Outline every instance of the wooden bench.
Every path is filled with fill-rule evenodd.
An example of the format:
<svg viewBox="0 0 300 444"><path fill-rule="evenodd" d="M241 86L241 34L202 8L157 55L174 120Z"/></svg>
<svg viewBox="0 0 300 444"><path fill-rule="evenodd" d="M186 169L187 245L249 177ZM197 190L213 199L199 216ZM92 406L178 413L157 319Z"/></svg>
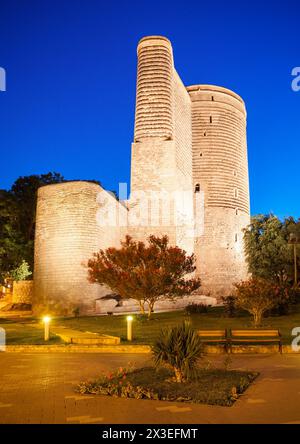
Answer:
<svg viewBox="0 0 300 444"><path fill-rule="evenodd" d="M232 352L232 344L253 343L277 343L279 347L279 352L282 353L282 340L281 335L279 330L274 329L270 330L249 329L245 330L230 330L230 335L228 338L230 352Z"/></svg>
<svg viewBox="0 0 300 444"><path fill-rule="evenodd" d="M228 330L225 329L221 330L198 330L197 332L201 339L206 343L212 343L223 344L225 348L226 351L228 351L228 344L227 331Z"/></svg>

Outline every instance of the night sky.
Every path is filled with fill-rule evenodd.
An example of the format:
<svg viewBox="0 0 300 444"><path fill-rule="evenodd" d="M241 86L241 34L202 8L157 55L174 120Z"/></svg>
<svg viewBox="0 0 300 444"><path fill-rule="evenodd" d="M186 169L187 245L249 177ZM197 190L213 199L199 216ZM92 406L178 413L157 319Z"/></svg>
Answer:
<svg viewBox="0 0 300 444"><path fill-rule="evenodd" d="M43 0L0 0L0 66L7 71L7 92L0 92L0 123L1 175L0 188L9 188L18 176L58 171L67 179L98 179L107 189L118 190L118 182L128 182L130 171L130 151L133 138L136 77L136 47L141 36L157 34L167 36L172 42L176 68L185 84L210 83L230 88L242 96L246 103L248 115L248 147L252 214L273 212L280 217L291 215L300 217L299 193L300 189L300 93L292 90L292 69L300 65L300 2L296 0L274 1L161 1Z"/></svg>

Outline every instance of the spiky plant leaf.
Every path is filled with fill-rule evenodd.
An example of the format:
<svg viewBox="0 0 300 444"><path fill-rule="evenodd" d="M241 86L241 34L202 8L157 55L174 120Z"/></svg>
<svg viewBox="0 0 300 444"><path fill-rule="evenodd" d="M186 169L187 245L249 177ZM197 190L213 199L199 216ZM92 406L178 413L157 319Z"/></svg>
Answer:
<svg viewBox="0 0 300 444"><path fill-rule="evenodd" d="M181 374L184 379L189 379L194 376L196 367L197 361L201 356L203 351L203 345L198 335L186 321L184 323L172 328L163 329L152 347L152 351L154 360L156 366L168 366L173 369L176 379L179 380Z"/></svg>

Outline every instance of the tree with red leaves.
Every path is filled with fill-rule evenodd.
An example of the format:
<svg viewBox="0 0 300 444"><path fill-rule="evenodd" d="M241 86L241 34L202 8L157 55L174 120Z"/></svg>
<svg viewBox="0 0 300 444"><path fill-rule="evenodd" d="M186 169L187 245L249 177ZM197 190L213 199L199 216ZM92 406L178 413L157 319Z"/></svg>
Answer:
<svg viewBox="0 0 300 444"><path fill-rule="evenodd" d="M200 280L191 276L195 269L195 255L189 255L183 250L176 246L169 245L167 236L158 237L151 235L148 239L148 245L140 241L134 241L130 236L126 236L125 241L121 242L121 248L109 248L94 254L93 258L88 261L88 277L90 282L105 285L125 299L132 298L139 302L141 313L145 314L145 304L148 304L148 317L150 317L156 302L163 297L170 299L191 294L200 287Z"/></svg>
<svg viewBox="0 0 300 444"><path fill-rule="evenodd" d="M236 289L235 302L236 306L249 312L253 317L254 326L257 327L261 326L263 316L265 312L275 307L281 302L282 303L289 298L288 289L283 290L281 285L273 281L257 277L253 277L250 279L234 284Z"/></svg>

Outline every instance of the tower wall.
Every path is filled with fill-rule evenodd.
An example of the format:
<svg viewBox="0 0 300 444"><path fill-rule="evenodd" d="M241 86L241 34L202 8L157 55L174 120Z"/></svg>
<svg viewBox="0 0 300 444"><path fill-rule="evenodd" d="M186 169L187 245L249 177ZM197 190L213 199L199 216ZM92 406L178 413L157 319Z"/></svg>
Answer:
<svg viewBox="0 0 300 444"><path fill-rule="evenodd" d="M119 245L120 234L117 228L111 224L101 224L101 219L106 215L102 205L116 207L120 206L118 202L98 185L93 183L78 181L45 186L40 188L38 192L36 223L35 246L34 293L33 305L36 312L46 311L58 314L71 313L74 308L80 307L82 313L94 309L96 299L110 292L107 288L94 284L90 284L87 279L87 261L101 248ZM105 192L105 199L102 198Z"/></svg>
<svg viewBox="0 0 300 444"><path fill-rule="evenodd" d="M193 169L194 191L197 184L204 193L204 232L195 239L195 251L197 258L197 272L201 279L204 292L217 296L225 296L231 293L233 283L247 276L243 247L243 235L242 230L250 223L247 149L246 134L246 112L244 102L238 95L227 89L220 87L208 85L195 85L187 88L191 98L192 104Z"/></svg>
<svg viewBox="0 0 300 444"><path fill-rule="evenodd" d="M245 278L247 274L243 249L243 228L250 223L247 149L246 134L246 112L243 100L235 93L222 87L207 85L184 86L174 67L172 46L168 39L158 36L150 36L140 40L137 51L138 58L135 124L131 163L131 195L128 201L121 203L95 183L77 181L45 186L39 189L36 222L34 283L34 310L68 314L75 308L80 307L82 313L95 310L96 300L111 292L108 288L88 283L86 263L97 250L118 245L127 233L144 241L151 234L159 236L167 234L171 243L196 254L197 266L196 274L202 279L201 293L217 297L229 295L235 282ZM198 194L203 197L204 209L198 207ZM105 301L100 301L101 312L105 311Z"/></svg>
<svg viewBox="0 0 300 444"><path fill-rule="evenodd" d="M189 96L174 67L172 47L170 42L166 38L158 36L149 36L140 41L137 49L138 59L137 88L134 143L132 145L131 176L131 197L129 203L130 213L141 204L136 198L138 192L155 199L155 193L165 193L166 197L162 197L156 204L148 203L148 208L141 211L145 218L142 224L132 227L131 233L134 237L144 239L150 234L162 235L167 234L172 244L177 244L191 252L193 245L192 238L187 236L187 231L184 223L178 225L178 216L183 213L182 203L173 198L176 192L190 193L192 199L192 161L191 102ZM169 224L161 208L169 198L170 209L169 216Z"/></svg>
<svg viewBox="0 0 300 444"><path fill-rule="evenodd" d="M173 138L173 57L171 44L166 38L157 36L143 38L139 43L137 50L138 59L137 78L136 101L135 126L134 142L141 142L148 138L156 138L168 140Z"/></svg>

